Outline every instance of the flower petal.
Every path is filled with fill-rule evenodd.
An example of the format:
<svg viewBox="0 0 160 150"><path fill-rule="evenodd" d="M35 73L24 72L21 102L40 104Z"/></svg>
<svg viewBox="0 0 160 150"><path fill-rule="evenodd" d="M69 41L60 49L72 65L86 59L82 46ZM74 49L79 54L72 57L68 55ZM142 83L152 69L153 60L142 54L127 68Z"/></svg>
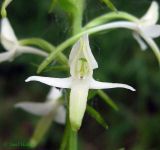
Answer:
<svg viewBox="0 0 160 150"><path fill-rule="evenodd" d="M141 18L141 22L145 24L146 25L152 25L156 24L157 20L158 22L159 14L159 7L157 2L155 1L153 1L150 6L148 10L145 15Z"/></svg>
<svg viewBox="0 0 160 150"><path fill-rule="evenodd" d="M61 97L62 95L62 90L60 90L54 87L52 87L47 96L47 101L55 101Z"/></svg>
<svg viewBox="0 0 160 150"><path fill-rule="evenodd" d="M69 115L71 126L71 128L75 131L76 131L80 128L84 114L86 109L87 99L89 87L89 82L86 80L77 80L73 82L70 94L69 111Z"/></svg>
<svg viewBox="0 0 160 150"><path fill-rule="evenodd" d="M27 53L34 54L46 57L47 55L48 57L48 53L47 53L40 49L29 46L18 46L17 49L18 52L21 53Z"/></svg>
<svg viewBox="0 0 160 150"><path fill-rule="evenodd" d="M142 50L146 50L147 49L147 45L145 43L141 38L139 35L139 33L138 35L135 31L133 34L134 39L137 41L140 46Z"/></svg>
<svg viewBox="0 0 160 150"><path fill-rule="evenodd" d="M88 60L92 67L92 69L98 68L98 66L97 62L94 57L91 51L91 49L89 43L88 34L84 34L78 42L73 46L69 56L69 62L70 66L71 64L76 57L79 51L80 51L83 47L86 55L85 57L87 57L85 58L90 60Z"/></svg>
<svg viewBox="0 0 160 150"><path fill-rule="evenodd" d="M73 80L69 77L70 78L59 78L45 77L36 76L32 76L30 77L25 80L26 82L33 81L38 81L48 85L60 88L70 88L71 86L71 80Z"/></svg>
<svg viewBox="0 0 160 150"><path fill-rule="evenodd" d="M92 79L90 83L90 89L103 89L118 88L123 88L128 89L132 91L136 91L135 90L134 88L130 86L125 84L115 83L110 83L95 81L97 80Z"/></svg>
<svg viewBox="0 0 160 150"><path fill-rule="evenodd" d="M14 51L10 51L8 52L0 53L0 62L7 61L11 61L13 59L14 55Z"/></svg>
<svg viewBox="0 0 160 150"><path fill-rule="evenodd" d="M86 54L86 58L87 58L91 59L88 61L91 63L92 69L98 68L98 65L96 59L94 57L90 47L89 42L88 34L84 34L82 38L82 40L84 44L84 48L86 48L86 51L83 52L87 52L84 54Z"/></svg>
<svg viewBox="0 0 160 150"><path fill-rule="evenodd" d="M19 102L21 103L17 103L15 106L16 108L20 108L32 114L40 116L46 115L54 109L53 107L54 106L49 103L40 103L36 102L38 103L32 102Z"/></svg>
<svg viewBox="0 0 160 150"><path fill-rule="evenodd" d="M56 113L54 117L56 117L54 119L57 123L64 124L65 124L66 116L66 108L65 110L64 106L59 106L57 109Z"/></svg>
<svg viewBox="0 0 160 150"><path fill-rule="evenodd" d="M1 42L5 49L9 51L10 50L15 49L16 45L17 47L18 41L14 32L12 28L8 19L6 18L2 18L1 23L1 33L0 38L1 36Z"/></svg>
<svg viewBox="0 0 160 150"><path fill-rule="evenodd" d="M156 38L160 36L160 25L154 25L150 26L144 27L143 26L142 31L146 33L145 34L152 38Z"/></svg>

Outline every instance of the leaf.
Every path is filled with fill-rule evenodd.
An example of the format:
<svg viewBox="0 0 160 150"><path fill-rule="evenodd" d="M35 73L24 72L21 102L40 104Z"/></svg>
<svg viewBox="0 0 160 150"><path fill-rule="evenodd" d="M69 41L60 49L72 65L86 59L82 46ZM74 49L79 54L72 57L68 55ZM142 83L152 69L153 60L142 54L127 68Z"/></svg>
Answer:
<svg viewBox="0 0 160 150"><path fill-rule="evenodd" d="M95 95L96 97L97 91L98 90L89 90L88 99L89 100L93 98Z"/></svg>
<svg viewBox="0 0 160 150"><path fill-rule="evenodd" d="M86 109L89 115L93 118L101 125L106 129L108 129L108 126L106 122L100 114L99 112L98 112L92 107L88 105L87 104L87 109Z"/></svg>
<svg viewBox="0 0 160 150"><path fill-rule="evenodd" d="M118 111L118 105L117 107L116 103L114 103L112 99L104 92L102 90L98 90L98 94L106 104L110 105L114 110Z"/></svg>
<svg viewBox="0 0 160 150"><path fill-rule="evenodd" d="M117 9L111 1L112 0L102 0L111 10L117 12Z"/></svg>

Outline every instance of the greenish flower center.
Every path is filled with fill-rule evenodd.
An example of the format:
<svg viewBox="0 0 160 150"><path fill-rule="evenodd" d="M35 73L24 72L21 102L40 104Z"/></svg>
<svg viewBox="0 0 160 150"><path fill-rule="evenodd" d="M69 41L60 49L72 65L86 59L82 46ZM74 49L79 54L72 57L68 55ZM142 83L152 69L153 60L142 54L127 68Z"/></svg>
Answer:
<svg viewBox="0 0 160 150"><path fill-rule="evenodd" d="M80 79L84 79L89 73L89 66L87 60L84 58L79 58L77 62L76 69L76 73Z"/></svg>

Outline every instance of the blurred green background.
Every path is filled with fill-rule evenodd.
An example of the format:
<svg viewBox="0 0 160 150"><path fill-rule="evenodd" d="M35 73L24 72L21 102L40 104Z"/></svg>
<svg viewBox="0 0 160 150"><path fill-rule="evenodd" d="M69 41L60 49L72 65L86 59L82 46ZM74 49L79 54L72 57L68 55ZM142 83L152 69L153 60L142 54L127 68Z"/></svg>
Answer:
<svg viewBox="0 0 160 150"><path fill-rule="evenodd" d="M146 51L141 51L139 46L133 38L131 31L123 29L117 29L110 32L103 32L90 36L90 42L92 50L100 67L94 71L94 78L102 81L126 83L136 88L136 92L132 92L122 89L110 89L104 91L119 105L119 111L115 111L104 103L97 95L91 103L99 111L105 119L109 125L109 129L106 130L98 124L86 113L82 127L79 133L79 150L122 150L123 147L126 150L160 150L160 144L160 71L156 58L149 47ZM33 132L39 117L33 116L19 109L14 109L14 104L20 101L44 101L50 87L40 83L25 83L24 80L28 77L36 74L37 67L44 58L27 54L16 58L13 62L5 62L0 64L0 150L15 149L2 147L4 143L10 143L20 141L28 141ZM9 19L19 39L33 37L39 37L45 39L55 45L58 45L70 36L70 21L69 16L63 10L58 7L51 13L47 13L51 4L51 0L34 0L30 1L22 0L16 0L11 3L7 10ZM113 0L116 7L120 10L126 11L140 18L147 10L151 2L150 0ZM54 150L58 149L64 130L64 126L54 123L41 144L36 150ZM86 0L86 7L84 13L84 24L96 17L110 11L100 0ZM42 73L41 75L52 76L57 76L66 77L65 72L50 70ZM0 46L0 53L5 50ZM64 52L68 55L70 48ZM160 45L159 38L155 41Z"/></svg>

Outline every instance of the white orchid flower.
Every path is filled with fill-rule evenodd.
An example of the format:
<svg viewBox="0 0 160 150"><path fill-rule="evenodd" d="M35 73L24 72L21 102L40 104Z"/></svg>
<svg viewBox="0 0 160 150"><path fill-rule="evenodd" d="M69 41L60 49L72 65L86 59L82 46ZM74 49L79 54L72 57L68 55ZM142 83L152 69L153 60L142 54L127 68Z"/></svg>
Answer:
<svg viewBox="0 0 160 150"><path fill-rule="evenodd" d="M157 2L155 1L153 1L150 6L148 10L144 16L142 17L136 22L138 26L138 31L133 33L134 38L136 39L140 46L142 50L146 50L147 48L147 46L141 38L138 33L140 32L143 36L142 37L147 41L152 41L152 39L160 36L160 25L156 24L158 20L159 16L159 7Z"/></svg>
<svg viewBox="0 0 160 150"><path fill-rule="evenodd" d="M8 19L6 17L1 19L1 29L0 38L2 46L6 49L7 52L1 53L0 54L0 62L7 61L7 60L11 61L12 60L17 56L24 53L29 53L39 55L46 57L48 54L37 48L32 47L28 46L23 46L19 44L21 43L19 43L17 38L14 32Z"/></svg>
<svg viewBox="0 0 160 150"><path fill-rule="evenodd" d="M98 65L91 51L89 44L88 36L86 33L73 47L70 54L69 59L70 71L71 77L65 78L56 78L48 77L32 76L27 79L26 82L33 81L38 81L48 85L57 87L62 88L71 88L69 106L69 116L72 129L76 131L80 128L83 117L86 109L87 99L89 89L99 89L120 88L125 88L134 91L136 90L130 86L124 84L112 83L100 82L93 79L93 69L98 68Z"/></svg>
<svg viewBox="0 0 160 150"><path fill-rule="evenodd" d="M63 124L65 123L66 111L63 105L61 105L60 98L62 95L62 94L61 90L59 90L53 87L50 91L47 97L47 101L43 103L41 102L21 102L16 104L15 106L16 108L20 108L32 114L39 116L45 116L53 112L54 116L53 116L55 121L58 123Z"/></svg>

